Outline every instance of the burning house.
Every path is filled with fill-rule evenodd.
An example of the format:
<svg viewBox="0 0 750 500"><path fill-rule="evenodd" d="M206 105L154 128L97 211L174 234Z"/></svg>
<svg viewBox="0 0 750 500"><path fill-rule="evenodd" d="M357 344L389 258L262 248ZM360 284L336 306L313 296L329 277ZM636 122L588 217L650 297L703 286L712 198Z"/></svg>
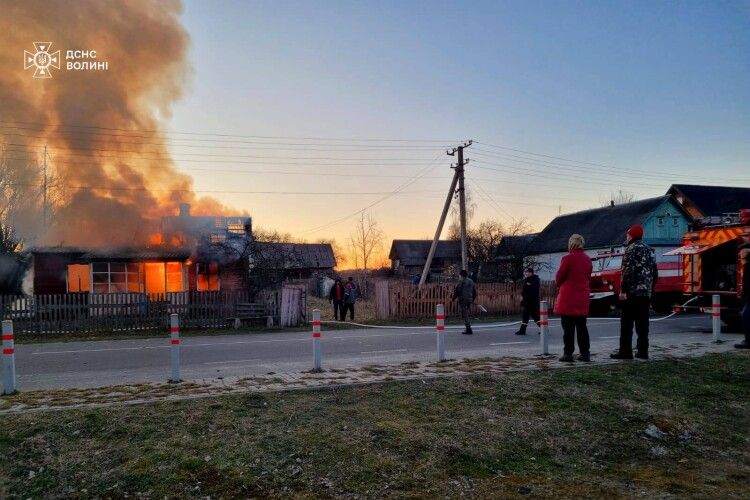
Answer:
<svg viewBox="0 0 750 500"><path fill-rule="evenodd" d="M191 216L189 204L180 204L180 215L162 217L160 231L151 235L147 244L139 246L94 247L42 247L31 249L30 269L27 281L33 284L32 294L90 293L99 294L118 293L160 294L174 292L234 291L247 289L249 268L248 260L252 239L251 217Z"/></svg>

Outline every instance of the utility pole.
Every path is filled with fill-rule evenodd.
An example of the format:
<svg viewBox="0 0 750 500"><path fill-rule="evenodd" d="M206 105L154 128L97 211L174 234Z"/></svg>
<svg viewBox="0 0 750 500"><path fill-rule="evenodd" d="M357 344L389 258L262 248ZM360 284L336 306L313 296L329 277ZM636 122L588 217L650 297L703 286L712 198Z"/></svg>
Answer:
<svg viewBox="0 0 750 500"><path fill-rule="evenodd" d="M455 167L455 172L449 189L447 195L441 216L421 275L419 284L420 286L424 284L431 269L431 265L450 206L452 199L456 193L456 186L459 185L459 196L461 207L461 218L462 260L462 268L467 269L466 234L466 218L464 188L464 165L468 162L464 162L463 155L463 149L471 145L472 141L470 140L462 145L446 152L450 156L454 156L458 151L458 163Z"/></svg>
<svg viewBox="0 0 750 500"><path fill-rule="evenodd" d="M454 149L447 153L451 156L457 154L458 161L456 167L456 173L458 177L458 192L459 196L460 224L461 251L462 263L462 269L468 271L467 236L466 206L464 178L464 168L467 162L464 162L463 152L464 148L471 145L473 141L468 141L467 143Z"/></svg>

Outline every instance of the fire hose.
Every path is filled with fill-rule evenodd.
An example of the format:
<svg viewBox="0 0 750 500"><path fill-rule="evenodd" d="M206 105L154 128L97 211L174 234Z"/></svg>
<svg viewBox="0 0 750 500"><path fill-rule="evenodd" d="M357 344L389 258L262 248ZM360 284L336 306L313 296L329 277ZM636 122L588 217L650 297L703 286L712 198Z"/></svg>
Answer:
<svg viewBox="0 0 750 500"><path fill-rule="evenodd" d="M427 326L382 325L376 325L351 322L347 322L328 320L320 323L354 326L365 328L380 329L434 329L435 325ZM521 321L481 324L472 325L472 329L505 328L520 325ZM678 314L682 308L686 308L686 306L698 298L698 296L694 296L681 305L675 307L672 313L662 317L649 319L650 322L654 322L663 321L671 318ZM621 318L597 317L587 318L591 320L619 321ZM466 326L460 325L445 325L445 329L462 329ZM550 321L559 321L559 318L550 318Z"/></svg>

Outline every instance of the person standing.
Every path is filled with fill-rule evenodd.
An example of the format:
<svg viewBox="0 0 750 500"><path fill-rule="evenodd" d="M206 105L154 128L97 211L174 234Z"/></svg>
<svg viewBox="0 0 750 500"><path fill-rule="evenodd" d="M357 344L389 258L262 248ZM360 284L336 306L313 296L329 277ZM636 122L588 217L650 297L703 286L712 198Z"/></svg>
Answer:
<svg viewBox="0 0 750 500"><path fill-rule="evenodd" d="M344 297L344 304L341 315L341 320L344 321L348 310L350 314L350 321L354 320L355 309L354 307L358 297L359 293L358 289L356 285L353 280L353 277L349 277L347 282L345 286Z"/></svg>
<svg viewBox="0 0 750 500"><path fill-rule="evenodd" d="M575 340L577 335L580 361L590 361L590 341L587 326L587 316L589 312L590 277L592 270L592 261L584 252L584 238L578 234L573 234L569 239L568 245L569 253L562 258L555 280L559 289L554 309L561 317L561 323L563 331L564 353L559 361L566 362L574 362L573 354L575 347Z"/></svg>
<svg viewBox="0 0 750 500"><path fill-rule="evenodd" d="M742 263L742 281L741 304L741 317L744 336L744 340L734 345L734 347L740 349L750 349L750 244L746 244L741 247L740 254L740 259Z"/></svg>
<svg viewBox="0 0 750 500"><path fill-rule="evenodd" d="M642 241L644 231L641 225L636 224L626 231L626 248L622 261L622 269L620 299L621 306L620 337L620 349L609 356L614 359L633 359L632 338L634 325L637 336L637 351L635 357L641 359L648 359L649 336L649 317L651 296L655 287L658 273L654 251Z"/></svg>
<svg viewBox="0 0 750 500"><path fill-rule="evenodd" d="M332 305L333 303L334 319L343 321L345 313L344 308L344 300L345 290L340 278L336 278L335 282L329 293L329 300Z"/></svg>
<svg viewBox="0 0 750 500"><path fill-rule="evenodd" d="M477 294L476 286L473 280L469 278L466 270L460 270L460 279L454 290L453 298L458 301L461 312L461 316L465 323L465 329L462 333L470 336L473 333L469 317L470 307L476 298Z"/></svg>
<svg viewBox="0 0 750 500"><path fill-rule="evenodd" d="M540 309L540 281L538 276L534 274L533 268L527 267L524 273L521 304L522 310L522 322L520 328L515 335L525 335L530 317L538 324L540 319L539 313Z"/></svg>

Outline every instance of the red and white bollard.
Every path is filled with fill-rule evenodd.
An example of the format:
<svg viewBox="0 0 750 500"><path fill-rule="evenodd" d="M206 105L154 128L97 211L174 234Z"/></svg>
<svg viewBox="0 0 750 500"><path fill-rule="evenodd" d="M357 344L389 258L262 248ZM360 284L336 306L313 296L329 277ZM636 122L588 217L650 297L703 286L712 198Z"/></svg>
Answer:
<svg viewBox="0 0 750 500"><path fill-rule="evenodd" d="M176 383L181 382L180 369L180 347L179 324L178 314L170 314L170 340L171 362L171 369L172 373L170 381L172 383Z"/></svg>
<svg viewBox="0 0 750 500"><path fill-rule="evenodd" d="M713 343L722 343L721 330L721 312L720 295L714 294L712 297L712 325Z"/></svg>
<svg viewBox="0 0 750 500"><path fill-rule="evenodd" d="M540 301L540 318L539 325L541 330L540 335L540 339L541 355L549 355L549 351L548 328L549 324L548 301Z"/></svg>
<svg viewBox="0 0 750 500"><path fill-rule="evenodd" d="M445 309L443 304L437 304L436 309L436 321L437 343L437 360L440 362L445 361Z"/></svg>
<svg viewBox="0 0 750 500"><path fill-rule="evenodd" d="M320 310L314 308L313 313L313 322L312 320L313 331L312 335L313 341L313 363L314 365L313 370L317 372L321 370L321 329Z"/></svg>
<svg viewBox="0 0 750 500"><path fill-rule="evenodd" d="M3 394L12 394L16 392L15 356L14 341L13 324L11 320L4 320L2 323L2 348L3 380Z"/></svg>

